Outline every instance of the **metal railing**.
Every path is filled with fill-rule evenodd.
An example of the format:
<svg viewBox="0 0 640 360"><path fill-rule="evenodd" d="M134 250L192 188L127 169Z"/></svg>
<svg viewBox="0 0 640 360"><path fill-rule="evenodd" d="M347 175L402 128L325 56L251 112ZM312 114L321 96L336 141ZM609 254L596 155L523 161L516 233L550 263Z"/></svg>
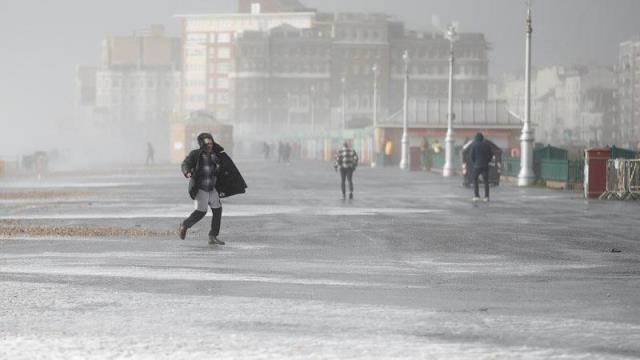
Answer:
<svg viewBox="0 0 640 360"><path fill-rule="evenodd" d="M507 108L505 100L463 100L457 99L453 105L454 119L456 127L480 127L520 128L522 124L520 120L512 115ZM433 99L413 98L409 100L408 109L408 125L412 127L446 127L448 119L447 108L448 110L448 104L446 99ZM404 112L400 110L387 117L380 120L380 126L397 126L402 124Z"/></svg>
<svg viewBox="0 0 640 360"><path fill-rule="evenodd" d="M640 160L613 159L607 161L607 177L606 190L600 197L600 199L615 199L617 200L640 199Z"/></svg>

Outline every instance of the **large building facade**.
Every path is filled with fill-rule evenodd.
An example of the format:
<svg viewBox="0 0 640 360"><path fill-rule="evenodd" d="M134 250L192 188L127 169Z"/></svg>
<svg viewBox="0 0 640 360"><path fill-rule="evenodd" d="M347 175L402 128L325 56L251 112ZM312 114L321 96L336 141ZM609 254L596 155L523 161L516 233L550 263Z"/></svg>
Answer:
<svg viewBox="0 0 640 360"><path fill-rule="evenodd" d="M621 143L625 143L629 146L635 148L640 148L640 45L640 39L627 41L620 44L618 66L617 65L618 113L619 128L616 135L620 139Z"/></svg>
<svg viewBox="0 0 640 360"><path fill-rule="evenodd" d="M251 13L192 15L178 15L182 20L184 49L183 53L182 96L182 109L183 117L192 112L205 110L211 113L220 121L233 123L230 76L235 71L234 67L236 56L234 44L239 35L245 32L255 31L264 32L284 24L288 24L297 28L304 29L311 28L315 13L267 13L255 12Z"/></svg>
<svg viewBox="0 0 640 360"><path fill-rule="evenodd" d="M442 34L407 31L402 23L382 14L329 14L305 12L305 8L293 4L288 13L259 13L267 2L263 1L256 7L248 7L248 2L241 2L241 9L254 12L224 15L182 16L184 27L183 111L187 113L200 110L210 111L220 120L257 133L270 129L274 131L322 128L355 128L370 125L373 117L374 85L377 90L378 117L382 119L392 115L402 108L405 65L401 55L407 50L410 56L410 83L409 96L414 100L443 99L447 97L449 42ZM463 34L455 46L457 57L455 73L457 98L472 101L486 100L488 79L488 45L482 34Z"/></svg>
<svg viewBox="0 0 640 360"><path fill-rule="evenodd" d="M169 123L177 114L178 110L181 75L182 47L180 39L167 37L162 26L153 26L148 29L129 36L118 36L107 38L103 43L102 63L96 67L79 67L76 75L79 113L93 128L97 129L112 152L121 152L120 156L114 154L113 159L124 158L133 153L137 153L143 158L147 142L155 147L157 160L168 160Z"/></svg>

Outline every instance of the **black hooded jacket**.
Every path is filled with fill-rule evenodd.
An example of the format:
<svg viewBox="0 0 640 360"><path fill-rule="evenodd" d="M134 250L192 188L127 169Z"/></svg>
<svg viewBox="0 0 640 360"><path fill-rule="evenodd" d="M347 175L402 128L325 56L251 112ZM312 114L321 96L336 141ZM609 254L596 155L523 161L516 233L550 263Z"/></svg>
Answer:
<svg viewBox="0 0 640 360"><path fill-rule="evenodd" d="M217 177L215 188L221 198L223 198L239 194L245 193L247 186L242 176L237 168L222 146L214 142L213 147L213 151L219 161L220 170L216 171ZM201 168L200 161L205 150L204 145L204 138L213 138L208 134L202 134L197 138L200 148L190 152L181 165L182 174L186 177L187 173L191 173L188 191L191 198L195 199L200 186L198 172Z"/></svg>
<svg viewBox="0 0 640 360"><path fill-rule="evenodd" d="M471 145L471 151L470 156L472 164L475 169L483 169L488 168L491 161L493 157L493 151L491 145L484 141L484 138L482 134L477 134L474 141Z"/></svg>

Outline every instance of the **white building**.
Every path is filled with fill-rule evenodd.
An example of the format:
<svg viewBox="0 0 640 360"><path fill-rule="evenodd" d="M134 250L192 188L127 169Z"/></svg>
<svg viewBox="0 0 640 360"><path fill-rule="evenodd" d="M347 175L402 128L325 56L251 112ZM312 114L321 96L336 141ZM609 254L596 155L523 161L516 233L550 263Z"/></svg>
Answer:
<svg viewBox="0 0 640 360"><path fill-rule="evenodd" d="M259 5L255 4L251 13L189 15L177 15L182 20L184 48L183 53L183 67L181 92L182 102L181 110L183 116L195 111L205 110L213 114L218 120L228 123L232 122L232 105L230 97L230 75L234 72L233 65L234 54L233 39L245 31L266 31L285 24L302 29L307 29L312 27L315 17L315 12L261 13Z"/></svg>
<svg viewBox="0 0 640 360"><path fill-rule="evenodd" d="M181 77L181 60L182 48L180 39L165 36L163 26L154 26L131 36L118 36L107 38L103 43L103 62L97 67L78 67L77 79L79 115L85 122L84 126L94 130L101 135L100 138L113 154L112 159L119 160L132 158L132 161L144 160L147 143L151 144L156 150L155 161L166 161L169 157L169 121L176 116L179 109L179 92ZM95 91L92 97L90 91Z"/></svg>
<svg viewBox="0 0 640 360"><path fill-rule="evenodd" d="M617 72L618 106L619 131L618 135L622 143L629 147L640 149L640 43L640 39L630 40L620 44Z"/></svg>
<svg viewBox="0 0 640 360"><path fill-rule="evenodd" d="M557 145L588 145L611 144L615 118L614 109L615 75L612 69L604 67L571 67L553 66L534 71L532 75L532 121L535 131L535 138L537 142L547 143ZM510 110L521 118L524 106L524 83L522 78L514 77L503 82L499 96L506 99Z"/></svg>

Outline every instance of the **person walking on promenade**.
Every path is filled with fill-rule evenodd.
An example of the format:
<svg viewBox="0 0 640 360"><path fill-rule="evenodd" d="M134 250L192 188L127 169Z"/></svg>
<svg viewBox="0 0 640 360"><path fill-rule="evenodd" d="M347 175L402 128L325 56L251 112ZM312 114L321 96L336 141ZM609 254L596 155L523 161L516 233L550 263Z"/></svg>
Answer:
<svg viewBox="0 0 640 360"><path fill-rule="evenodd" d="M488 202L489 200L489 164L494 156L492 148L484 139L483 133L478 132L475 137L474 141L471 145L470 159L473 167L472 174L474 186L474 194L473 201L480 201L479 190L479 176L482 175L484 184L484 197L483 201Z"/></svg>
<svg viewBox="0 0 640 360"><path fill-rule="evenodd" d="M384 149L384 165L386 166L391 164L393 152L393 144L391 140L387 138L385 142Z"/></svg>
<svg viewBox="0 0 640 360"><path fill-rule="evenodd" d="M431 147L427 138L425 137L421 145L421 156L423 168L424 171L430 171L432 166L432 160Z"/></svg>
<svg viewBox="0 0 640 360"><path fill-rule="evenodd" d="M155 153L153 145L149 142L147 144L147 154L145 163L147 166L151 164L155 163L154 154Z"/></svg>
<svg viewBox="0 0 640 360"><path fill-rule="evenodd" d="M440 140L435 140L435 141L432 147L435 154L440 154L442 151L442 146L439 141Z"/></svg>
<svg viewBox="0 0 640 360"><path fill-rule="evenodd" d="M215 143L211 133L201 133L197 138L199 148L190 152L181 165L181 169L184 176L189 179L188 193L195 203L195 209L191 215L180 224L178 232L180 239L184 240L188 229L204 218L210 206L213 215L209 235L209 245L225 245L223 241L218 238L221 224L222 208L220 199L234 195L244 193L247 186L242 176L229 156L219 144Z"/></svg>
<svg viewBox="0 0 640 360"><path fill-rule="evenodd" d="M358 163L358 154L351 148L347 142L344 142L343 147L336 153L336 162L334 166L335 169L340 171L342 196L343 200L346 199L346 191L345 180L348 180L349 186L349 199L353 199L353 193L354 189L352 177L355 170L356 170Z"/></svg>

